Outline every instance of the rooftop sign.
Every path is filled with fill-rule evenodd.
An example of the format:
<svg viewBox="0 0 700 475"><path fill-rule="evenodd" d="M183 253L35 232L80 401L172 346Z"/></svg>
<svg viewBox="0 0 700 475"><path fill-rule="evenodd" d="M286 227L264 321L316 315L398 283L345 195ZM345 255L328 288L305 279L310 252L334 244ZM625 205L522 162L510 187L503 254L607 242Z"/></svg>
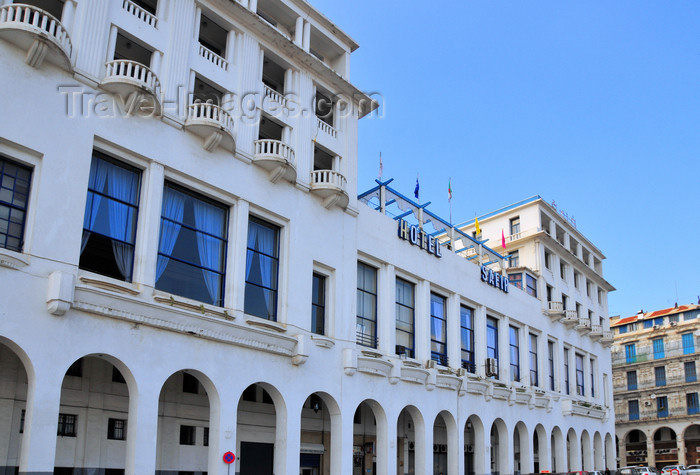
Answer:
<svg viewBox="0 0 700 475"><path fill-rule="evenodd" d="M417 226L410 224L402 219L398 220L398 237L409 242L413 245L419 246L420 248L425 250L429 253L439 258L442 257L440 242L434 238L434 236L428 234Z"/></svg>
<svg viewBox="0 0 700 475"><path fill-rule="evenodd" d="M482 264L481 269L481 280L486 283L499 289L508 294L508 288L509 280L507 275L505 276L495 272Z"/></svg>

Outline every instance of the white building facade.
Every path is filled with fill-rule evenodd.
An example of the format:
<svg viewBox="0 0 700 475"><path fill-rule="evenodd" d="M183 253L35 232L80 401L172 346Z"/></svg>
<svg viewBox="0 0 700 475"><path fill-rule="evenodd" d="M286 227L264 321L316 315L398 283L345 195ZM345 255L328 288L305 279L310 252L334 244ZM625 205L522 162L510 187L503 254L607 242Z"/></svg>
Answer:
<svg viewBox="0 0 700 475"><path fill-rule="evenodd" d="M305 1L143 0L36 0L20 3L0 1L0 76L4 85L0 138L0 463L6 474L123 474L287 474L502 473L601 469L615 466L610 357L598 338L549 319L542 299L505 284L503 256L474 240L482 266L438 242L438 233L459 233L383 183L357 198L357 122L377 105L349 82L349 56L358 45ZM387 208L396 201L410 211L401 223ZM238 457L229 468L222 458L230 450Z"/></svg>

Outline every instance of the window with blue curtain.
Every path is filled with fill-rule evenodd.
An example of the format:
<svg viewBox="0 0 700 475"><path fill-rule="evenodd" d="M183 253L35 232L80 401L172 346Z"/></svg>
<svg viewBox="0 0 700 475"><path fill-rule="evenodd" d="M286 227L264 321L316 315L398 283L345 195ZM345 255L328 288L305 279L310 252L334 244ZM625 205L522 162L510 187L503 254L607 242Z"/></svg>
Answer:
<svg viewBox="0 0 700 475"><path fill-rule="evenodd" d="M121 163L95 151L91 163L79 261L80 268L113 278L130 282L132 278L141 172L137 169Z"/></svg>
<svg viewBox="0 0 700 475"><path fill-rule="evenodd" d="M583 355L577 354L575 356L576 371L576 375L577 395L581 396L585 395L584 374L583 363L584 365Z"/></svg>
<svg viewBox="0 0 700 475"><path fill-rule="evenodd" d="M627 389L630 390L636 390L637 388L637 372L635 371L629 371L625 374L627 374Z"/></svg>
<svg viewBox="0 0 700 475"><path fill-rule="evenodd" d="M496 359L497 365L497 372L501 373L500 372L499 358L498 337L498 320L492 317L487 317L487 357Z"/></svg>
<svg viewBox="0 0 700 475"><path fill-rule="evenodd" d="M658 338L653 340L653 345L654 359L660 359L664 358L664 343L663 338Z"/></svg>
<svg viewBox="0 0 700 475"><path fill-rule="evenodd" d="M195 300L219 306L223 305L224 293L225 258L227 243L227 208L201 195L171 183L166 183L164 188L156 274L156 288L171 293Z"/></svg>
<svg viewBox="0 0 700 475"><path fill-rule="evenodd" d="M537 339L537 335L531 334L529 336L529 354L530 376L530 384L534 386L539 386L538 363Z"/></svg>
<svg viewBox="0 0 700 475"><path fill-rule="evenodd" d="M565 347L564 352L564 368L565 388L565 392L568 396L570 393L570 387L569 364L569 349Z"/></svg>
<svg viewBox="0 0 700 475"><path fill-rule="evenodd" d="M695 352L694 345L694 338L693 333L683 333L682 336L683 354L691 354Z"/></svg>
<svg viewBox="0 0 700 475"><path fill-rule="evenodd" d="M519 328L511 326L509 328L509 344L510 366L510 377L512 381L520 381L520 365L519 342Z"/></svg>
<svg viewBox="0 0 700 475"><path fill-rule="evenodd" d="M629 401L628 402L628 409L629 419L630 421L634 421L639 420L639 404L638 400L631 400Z"/></svg>
<svg viewBox="0 0 700 475"><path fill-rule="evenodd" d="M659 367L655 367L655 385L658 386L665 386L666 384L666 376L665 369L664 365Z"/></svg>
<svg viewBox="0 0 700 475"><path fill-rule="evenodd" d="M555 346L553 341L548 341L548 349L549 383L549 389L553 391L555 390L555 367L554 360Z"/></svg>
<svg viewBox="0 0 700 475"><path fill-rule="evenodd" d="M447 366L448 362L447 358L446 315L446 300L444 297L431 293L430 307L431 323L431 358L439 364Z"/></svg>
<svg viewBox="0 0 700 475"><path fill-rule="evenodd" d="M396 353L411 358L415 357L415 311L414 284L397 277L396 282Z"/></svg>
<svg viewBox="0 0 700 475"><path fill-rule="evenodd" d="M688 361L684 363L685 382L695 382L697 381L695 361Z"/></svg>
<svg viewBox="0 0 700 475"><path fill-rule="evenodd" d="M279 227L258 218L251 216L249 220L246 265L246 278L244 302L244 309L245 313L273 321L277 321L277 295L279 256Z"/></svg>
<svg viewBox="0 0 700 475"><path fill-rule="evenodd" d="M698 393L696 392L694 393L689 393L686 395L687 407L687 413L690 415L698 414L700 411Z"/></svg>
<svg viewBox="0 0 700 475"><path fill-rule="evenodd" d="M465 306L460 306L460 313L461 337L461 366L471 373L475 373L474 337L474 329L473 325L474 319L474 310Z"/></svg>
<svg viewBox="0 0 700 475"><path fill-rule="evenodd" d="M366 264L359 262L357 264L357 284L356 307L356 343L366 347L377 348L377 330L376 326L377 306L377 269Z"/></svg>
<svg viewBox="0 0 700 475"><path fill-rule="evenodd" d="M10 161L0 155L0 248L4 248L21 253L24 242L24 229L26 220L32 169Z"/></svg>
<svg viewBox="0 0 700 475"><path fill-rule="evenodd" d="M635 344L629 344L625 345L625 351L626 363L635 363L636 361L636 349Z"/></svg>
<svg viewBox="0 0 700 475"><path fill-rule="evenodd" d="M667 397L665 396L661 396L656 398L657 404L657 417L668 417L669 415L669 411Z"/></svg>

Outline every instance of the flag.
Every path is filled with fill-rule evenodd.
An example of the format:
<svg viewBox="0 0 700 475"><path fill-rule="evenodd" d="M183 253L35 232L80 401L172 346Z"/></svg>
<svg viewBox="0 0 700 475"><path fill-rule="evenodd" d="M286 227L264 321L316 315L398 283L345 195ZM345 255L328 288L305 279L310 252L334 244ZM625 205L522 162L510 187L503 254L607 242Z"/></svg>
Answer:
<svg viewBox="0 0 700 475"><path fill-rule="evenodd" d="M448 202L451 202L452 196L451 181L451 177L448 182Z"/></svg>
<svg viewBox="0 0 700 475"><path fill-rule="evenodd" d="M416 185L414 190L414 194L416 199L419 199L419 180L417 175Z"/></svg>
<svg viewBox="0 0 700 475"><path fill-rule="evenodd" d="M476 234L477 236L482 233L481 232L479 224L478 219L476 216L475 219Z"/></svg>
<svg viewBox="0 0 700 475"><path fill-rule="evenodd" d="M502 228L502 242L501 244L503 249L505 250L506 248L506 243L504 234L504 230Z"/></svg>
<svg viewBox="0 0 700 475"><path fill-rule="evenodd" d="M382 178L383 172L383 165L381 151L380 153L379 171L379 180L383 179Z"/></svg>

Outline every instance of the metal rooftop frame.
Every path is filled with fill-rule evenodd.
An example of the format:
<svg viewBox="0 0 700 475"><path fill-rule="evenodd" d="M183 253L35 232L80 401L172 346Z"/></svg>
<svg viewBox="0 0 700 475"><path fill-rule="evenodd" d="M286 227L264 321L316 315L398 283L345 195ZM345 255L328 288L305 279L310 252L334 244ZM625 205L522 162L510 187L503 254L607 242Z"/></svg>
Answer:
<svg viewBox="0 0 700 475"><path fill-rule="evenodd" d="M475 264L490 266L496 264L500 265L500 270L505 271L507 258L484 244L487 241L481 241L463 232L454 225L426 209L431 202L420 204L388 186L394 180L390 179L386 181L374 180L378 185L359 195L357 199L383 214L390 216L395 220L415 220L416 224L427 233L440 239L442 245ZM431 225L434 231L430 232L424 229L424 225ZM395 207L399 209L393 213L389 208ZM377 204L371 203L376 198Z"/></svg>

